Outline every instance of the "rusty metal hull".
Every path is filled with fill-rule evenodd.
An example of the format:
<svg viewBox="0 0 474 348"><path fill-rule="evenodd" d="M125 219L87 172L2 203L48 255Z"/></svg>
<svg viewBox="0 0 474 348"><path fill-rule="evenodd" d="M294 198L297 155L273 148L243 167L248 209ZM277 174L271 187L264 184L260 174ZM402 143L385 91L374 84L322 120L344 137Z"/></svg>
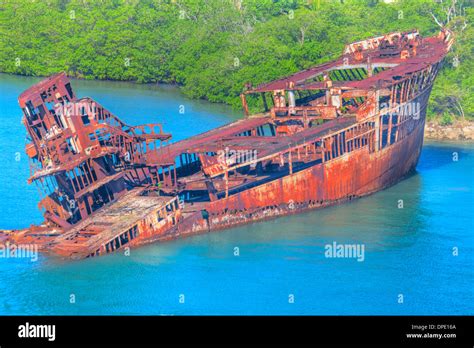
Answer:
<svg viewBox="0 0 474 348"><path fill-rule="evenodd" d="M57 74L28 89L19 98L30 141L25 150L31 160L31 175L29 182L37 184L45 194L39 205L45 210L43 225L15 231L0 231L0 241L20 244L35 243L42 251L73 259L94 257L145 244L225 229L239 225L339 204L371 194L397 183L415 169L422 149L426 109L431 89L443 59L453 43L451 32L443 30L437 36L424 39L416 32L393 33L347 45L340 59L254 88L249 85L241 97L246 118L179 142L168 144L171 135L163 132L159 124L128 126L91 98L77 98L65 73ZM260 95L264 111L250 116L247 98ZM271 109L267 98L273 102Z"/></svg>
<svg viewBox="0 0 474 348"><path fill-rule="evenodd" d="M231 228L236 226L327 207L348 202L358 198L366 196L389 187L397 183L414 171L418 162L423 143L424 125L424 120L417 125L412 135L401 142L376 154L370 154L367 149L362 149L350 156L336 159L330 163L320 164L302 171L249 190L237 195L208 204L202 207L210 212L210 218L207 220L198 212L178 225L141 241L134 245L140 245Z"/></svg>

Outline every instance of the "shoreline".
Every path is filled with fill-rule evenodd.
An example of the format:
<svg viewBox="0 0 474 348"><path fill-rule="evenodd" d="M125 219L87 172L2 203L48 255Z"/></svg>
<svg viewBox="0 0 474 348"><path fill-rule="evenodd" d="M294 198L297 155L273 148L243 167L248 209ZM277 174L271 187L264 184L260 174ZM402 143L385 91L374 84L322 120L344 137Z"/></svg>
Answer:
<svg viewBox="0 0 474 348"><path fill-rule="evenodd" d="M449 141L464 142L468 143L470 142L474 142L474 121L462 120L455 120L452 124L448 125L441 125L438 120L427 120L425 125L424 138L428 140L444 141L449 142Z"/></svg>
<svg viewBox="0 0 474 348"><path fill-rule="evenodd" d="M474 143L474 121L466 120L455 120L451 125L441 125L438 118L427 120L425 124L424 137L427 140L446 142L457 142ZM169 86L181 90L180 84L160 82L146 83L141 83L133 80L89 79L81 77L72 76L71 79L90 81L95 81L100 82L104 81L114 83L114 82L123 83L129 83L139 85L148 85ZM43 76L37 76L17 74L8 73L4 72L0 72L0 74L22 77L27 77L40 78ZM216 104L233 107L231 105L223 103L215 103L205 99L199 99L189 98L197 101L199 100L208 102L212 104Z"/></svg>

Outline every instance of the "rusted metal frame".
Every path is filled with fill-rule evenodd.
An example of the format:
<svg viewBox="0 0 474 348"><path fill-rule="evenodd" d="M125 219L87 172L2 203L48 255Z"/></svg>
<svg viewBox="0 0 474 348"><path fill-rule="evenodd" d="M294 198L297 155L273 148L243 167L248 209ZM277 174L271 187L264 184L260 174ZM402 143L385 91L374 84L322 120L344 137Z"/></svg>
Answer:
<svg viewBox="0 0 474 348"><path fill-rule="evenodd" d="M292 175L293 173L293 168L292 153L291 148L288 152L288 158L289 170L289 174Z"/></svg>
<svg viewBox="0 0 474 348"><path fill-rule="evenodd" d="M403 105L399 105L397 112L399 121L397 127L396 137L395 142L405 137L404 128L405 127L401 127L407 120L407 118L405 114L405 110L404 103ZM421 89L409 100L413 100L419 97L424 93L426 92L427 88L423 88L425 89Z"/></svg>
<svg viewBox="0 0 474 348"><path fill-rule="evenodd" d="M380 119L380 127L379 132L380 130L380 135L379 142L380 140L380 145L379 149L384 149L383 142L384 125L385 115L383 114L379 114L378 116Z"/></svg>
<svg viewBox="0 0 474 348"><path fill-rule="evenodd" d="M397 89L396 91L396 86L393 84L392 83L391 90L390 99L389 103L388 110L391 110L394 106L396 95Z"/></svg>
<svg viewBox="0 0 474 348"><path fill-rule="evenodd" d="M165 180L164 182L165 176L163 172L163 167L159 165L156 166L157 172L158 181L163 183L164 186L165 182Z"/></svg>
<svg viewBox="0 0 474 348"><path fill-rule="evenodd" d="M430 66L427 70L427 74L426 87L430 85L432 82L432 74L433 66Z"/></svg>
<svg viewBox="0 0 474 348"><path fill-rule="evenodd" d="M401 87L400 96L400 100L399 104L404 104L406 100L405 97L406 84L406 80L404 80L400 82Z"/></svg>
<svg viewBox="0 0 474 348"><path fill-rule="evenodd" d="M103 120L106 121L106 125L110 123L110 126L114 127L121 126L121 127L126 126L128 126L124 123L99 103L94 100L93 99L88 97L84 97L75 101L75 103L78 103L85 102L89 105L91 105L91 103L94 103L96 107L102 110L101 112L92 114L95 116L94 119L99 120L96 116L102 114Z"/></svg>
<svg viewBox="0 0 474 348"><path fill-rule="evenodd" d="M341 140L340 133L339 133L335 135L335 140L337 153L337 157L339 157L343 155L342 151L341 150Z"/></svg>
<svg viewBox="0 0 474 348"><path fill-rule="evenodd" d="M400 119L398 127L399 131L397 140L400 140L405 138L405 130L404 123L406 122L407 118L405 114L405 108L403 108L400 104L398 113Z"/></svg>
<svg viewBox="0 0 474 348"><path fill-rule="evenodd" d="M329 148L328 153L328 160L332 160L334 156L334 154L332 150L333 143L332 145L332 143L333 141L331 136L327 138L328 144L327 144Z"/></svg>
<svg viewBox="0 0 474 348"><path fill-rule="evenodd" d="M247 118L249 115L249 111L247 102L246 98L246 94L243 93L240 95L244 111L244 114Z"/></svg>
<svg viewBox="0 0 474 348"><path fill-rule="evenodd" d="M391 139L392 125L392 120L393 116L392 113L388 113L389 121L387 135L387 145L388 147L391 143Z"/></svg>
<svg viewBox="0 0 474 348"><path fill-rule="evenodd" d="M422 88L420 89L424 90L428 85L429 83L428 79L429 81L429 73L428 69L424 69L423 71L423 75Z"/></svg>
<svg viewBox="0 0 474 348"><path fill-rule="evenodd" d="M400 101L401 95L402 86L401 86L399 81L399 83L393 84L392 83L392 88L393 92L391 98L391 104L390 108L385 112L388 112L393 118L393 113L396 112L398 116L397 115L398 121L396 125L400 123L402 115L400 112L401 108L403 104L396 101ZM398 139L398 134L399 128L397 127L395 138L395 143ZM424 90L420 91L413 97L410 100L415 98L419 96L419 95L425 91L422 91Z"/></svg>
<svg viewBox="0 0 474 348"><path fill-rule="evenodd" d="M404 82L405 87L404 94L404 102L406 103L409 99L408 94L409 96L409 91L411 80L411 79L409 76Z"/></svg>
<svg viewBox="0 0 474 348"><path fill-rule="evenodd" d="M356 135L352 138L353 148L352 150L356 150L360 148L360 144L359 140L361 135L358 130L357 128L355 129Z"/></svg>
<svg viewBox="0 0 474 348"><path fill-rule="evenodd" d="M42 186L42 187L45 192L51 192L51 189L50 184L48 179L50 178L46 177L40 182Z"/></svg>
<svg viewBox="0 0 474 348"><path fill-rule="evenodd" d="M358 150L361 146L360 145L360 136L361 132L360 130L360 126L358 123L355 127L355 131L357 136L354 137L355 148L356 147Z"/></svg>
<svg viewBox="0 0 474 348"><path fill-rule="evenodd" d="M169 183L169 175L167 173L167 168L169 167L165 166L161 166L162 170L163 180L164 185L166 186L170 186Z"/></svg>
<svg viewBox="0 0 474 348"><path fill-rule="evenodd" d="M339 133L341 134L341 142L342 150L341 150L343 155L345 155L347 152L346 134L346 133L347 132L343 132Z"/></svg>
<svg viewBox="0 0 474 348"><path fill-rule="evenodd" d="M401 87L399 83L394 83L393 85L395 90L394 91L394 102L392 107L397 107L400 103L400 97Z"/></svg>
<svg viewBox="0 0 474 348"><path fill-rule="evenodd" d="M419 88L418 93L420 90L424 90L425 79L425 75L426 69L422 69L424 70L420 71L420 75Z"/></svg>
<svg viewBox="0 0 474 348"><path fill-rule="evenodd" d="M172 184L172 175L171 166L169 165L164 168L164 172L166 173L166 186L170 187L174 186Z"/></svg>
<svg viewBox="0 0 474 348"><path fill-rule="evenodd" d="M360 125L352 126L348 128L340 130L336 133L346 132L346 141L348 144L348 152L351 152L353 149L362 147L368 145L368 141L364 144L360 139L364 137L368 138L370 134L374 133L375 129L368 126L368 122L364 122L364 126Z"/></svg>
<svg viewBox="0 0 474 348"><path fill-rule="evenodd" d="M88 178L91 184L97 181L97 177L95 175L95 178L90 164L91 159L87 159L84 163L84 167L85 166Z"/></svg>
<svg viewBox="0 0 474 348"><path fill-rule="evenodd" d="M396 103L395 102L395 106L393 103L389 111L389 112L392 116L395 111L397 115L397 128L395 132L395 142L397 142L399 137L400 129L400 122L401 118L400 111L400 104ZM393 87L395 91L395 99L398 92L398 85L394 83Z"/></svg>
<svg viewBox="0 0 474 348"><path fill-rule="evenodd" d="M416 75L415 87L412 94L411 98L414 98L420 91L420 81L422 78L422 72L418 72Z"/></svg>
<svg viewBox="0 0 474 348"><path fill-rule="evenodd" d="M330 136L331 142L331 157L334 158L338 157L337 154L337 150L336 139L336 135L332 135Z"/></svg>
<svg viewBox="0 0 474 348"><path fill-rule="evenodd" d="M147 181L150 176L149 173L149 169L148 170L148 174L144 171L146 170L144 169L149 167L142 167L138 168L140 169L143 176L146 180ZM107 190L107 185L106 188Z"/></svg>
<svg viewBox="0 0 474 348"><path fill-rule="evenodd" d="M228 170L225 170L224 174L225 190L225 198L228 198L229 194L229 175Z"/></svg>
<svg viewBox="0 0 474 348"><path fill-rule="evenodd" d="M430 83L430 84L434 84L433 83L438 73L440 67L442 63L441 62L437 62L432 68Z"/></svg>
<svg viewBox="0 0 474 348"><path fill-rule="evenodd" d="M326 145L327 140L325 139L321 139L321 144L322 162L324 163L329 159L329 155L327 149L327 143Z"/></svg>
<svg viewBox="0 0 474 348"><path fill-rule="evenodd" d="M110 202L114 200L113 192L112 192L111 188L108 187L108 185L103 185L105 192L107 196L108 201Z"/></svg>
<svg viewBox="0 0 474 348"><path fill-rule="evenodd" d="M402 132L402 134L400 137L400 139L402 139L406 137L408 135L407 130L405 124L413 120L412 117L408 117L409 115L405 112L406 108L405 107L400 109L403 110L403 116L399 126ZM422 112L421 109L420 112Z"/></svg>
<svg viewBox="0 0 474 348"><path fill-rule="evenodd" d="M56 125L56 123L53 117L51 117L47 112L44 116L38 115L39 119L42 121L45 133L46 136L47 130L51 129L53 125ZM47 109L45 106L45 104L42 104L45 109Z"/></svg>
<svg viewBox="0 0 474 348"><path fill-rule="evenodd" d="M328 161L332 159L332 148L331 139L329 138L325 138L324 142L326 157L326 161Z"/></svg>
<svg viewBox="0 0 474 348"><path fill-rule="evenodd" d="M93 179L91 171L90 173L90 168L88 168L88 160L86 160L80 165L82 170L83 174L87 180L88 184L88 186L94 183L95 182Z"/></svg>
<svg viewBox="0 0 474 348"><path fill-rule="evenodd" d="M431 65L427 70L427 80L426 87L427 87L432 84L432 79L433 75L432 73L434 69L433 65L432 67Z"/></svg>
<svg viewBox="0 0 474 348"><path fill-rule="evenodd" d="M409 100L410 100L412 96L412 92L414 83L415 80L413 75L411 75L408 81L408 85L406 95L406 99Z"/></svg>
<svg viewBox="0 0 474 348"><path fill-rule="evenodd" d="M340 156L344 155L344 147L342 133L338 133L337 136L338 149Z"/></svg>
<svg viewBox="0 0 474 348"><path fill-rule="evenodd" d="M65 173L64 172L64 176L60 175L55 176L56 181L58 184L58 185L59 190L63 190L67 191L65 193L69 195L70 194L75 194L75 191L71 181Z"/></svg>
<svg viewBox="0 0 474 348"><path fill-rule="evenodd" d="M371 54L367 55L367 75L368 77L372 77L374 75L373 72L373 65L372 60L370 55Z"/></svg>
<svg viewBox="0 0 474 348"><path fill-rule="evenodd" d="M76 178L75 177L73 170L69 170L71 171L67 171L67 176L71 184L71 186L73 189L74 193L76 193L80 191L80 188Z"/></svg>
<svg viewBox="0 0 474 348"><path fill-rule="evenodd" d="M416 94L418 91L417 89L419 77L419 73L417 73L412 76L412 85L410 91L409 99L413 99Z"/></svg>
<svg viewBox="0 0 474 348"><path fill-rule="evenodd" d="M24 115L22 119L24 124L25 125L26 125L28 132L32 139L34 143L39 143L42 141L38 136L33 130L33 125L32 127L29 123L29 121ZM44 149L40 148L40 151Z"/></svg>
<svg viewBox="0 0 474 348"><path fill-rule="evenodd" d="M347 132L347 131L345 131L343 132L344 136L344 153L350 152L348 150Z"/></svg>
<svg viewBox="0 0 474 348"><path fill-rule="evenodd" d="M287 150L279 152L280 153L270 154L268 155L254 160L242 163L239 164L228 169L229 170L235 170L239 168L248 166L256 163L261 162L272 159L281 155L287 154L288 153L292 151L295 151L312 143L318 141L318 139L310 139L312 140L304 141L303 143L295 145ZM223 173L217 173L213 175L210 177L215 177L220 175Z"/></svg>
<svg viewBox="0 0 474 348"><path fill-rule="evenodd" d="M84 188L88 187L90 184L84 170L83 171L82 165L79 165L77 168L79 172L79 175L84 185Z"/></svg>
<svg viewBox="0 0 474 348"><path fill-rule="evenodd" d="M411 74L409 79L410 81L408 85L407 98L407 100L411 100L413 96L413 94L415 90L415 85L416 81L417 73L412 73L414 74Z"/></svg>
<svg viewBox="0 0 474 348"><path fill-rule="evenodd" d="M78 182L80 189L82 190L87 186L85 186L80 174L78 172L78 167L74 167L73 171L76 178Z"/></svg>
<svg viewBox="0 0 474 348"><path fill-rule="evenodd" d="M177 176L176 167L174 164L173 168L174 176L174 182L173 186L175 186L176 188L178 180Z"/></svg>

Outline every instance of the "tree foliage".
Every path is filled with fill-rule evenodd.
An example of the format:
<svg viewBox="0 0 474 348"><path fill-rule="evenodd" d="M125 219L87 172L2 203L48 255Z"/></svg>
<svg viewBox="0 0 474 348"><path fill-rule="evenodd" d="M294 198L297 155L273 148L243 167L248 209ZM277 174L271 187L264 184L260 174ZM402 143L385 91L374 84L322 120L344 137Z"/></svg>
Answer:
<svg viewBox="0 0 474 348"><path fill-rule="evenodd" d="M440 29L434 18L456 31L456 43L434 88L429 114L474 117L474 102L471 91L473 84L473 8L468 1L401 0L390 3L374 0L104 0L5 0L0 3L0 71L22 75L45 76L63 70L72 76L89 79L131 80L139 83L160 82L179 84L188 96L238 106L240 94L245 83L259 84L337 57L341 52L345 43L392 31L418 29L424 35L432 35ZM455 3L455 13L446 14L451 1Z"/></svg>

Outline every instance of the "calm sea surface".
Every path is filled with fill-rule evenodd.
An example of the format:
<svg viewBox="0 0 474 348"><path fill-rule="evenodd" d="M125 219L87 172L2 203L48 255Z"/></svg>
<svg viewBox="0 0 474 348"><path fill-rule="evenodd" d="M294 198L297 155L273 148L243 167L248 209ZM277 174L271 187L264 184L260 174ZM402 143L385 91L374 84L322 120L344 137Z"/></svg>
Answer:
<svg viewBox="0 0 474 348"><path fill-rule="evenodd" d="M132 250L130 256L118 254L77 262L67 262L43 256L36 262L26 259L0 258L0 314L162 314L166 315L201 314L474 314L474 235L473 220L474 146L454 143L426 143L416 173L394 187L348 204L251 225ZM130 124L158 122L177 140L213 128L241 117L239 113L225 107L187 99L176 88L165 86L142 86L128 83L73 80L73 85L79 96L90 96ZM39 197L35 187L25 183L29 173L27 157L24 153L25 133L17 100L19 93L40 79L0 75L0 229L20 228L42 221L37 205ZM334 243L346 244L363 244L365 248L364 260L360 262L353 258L325 258L325 245ZM241 251L239 256L233 255L236 247ZM403 210L397 207L403 199ZM180 114L180 106L184 106L184 114Z"/></svg>

